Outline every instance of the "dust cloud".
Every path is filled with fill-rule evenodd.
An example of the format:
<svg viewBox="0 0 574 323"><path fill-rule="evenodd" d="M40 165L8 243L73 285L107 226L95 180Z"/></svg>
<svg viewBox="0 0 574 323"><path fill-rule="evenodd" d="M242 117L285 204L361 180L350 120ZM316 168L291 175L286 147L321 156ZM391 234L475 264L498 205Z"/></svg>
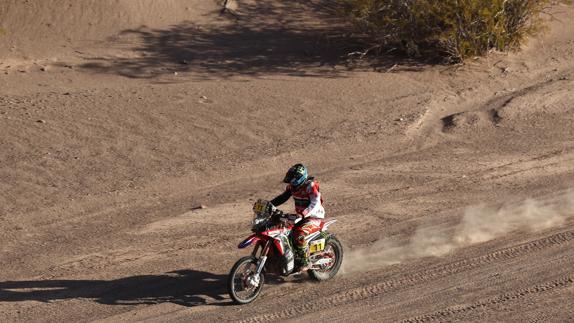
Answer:
<svg viewBox="0 0 574 323"><path fill-rule="evenodd" d="M574 217L574 191L569 191L556 197L543 200L528 199L519 203L505 205L496 208L483 205L473 206L466 209L460 222L456 225L426 225L419 227L407 244L389 238L381 239L367 247L348 251L343 262L342 273L346 274L355 272L371 270L389 265L400 263L409 259L431 256L443 256L459 248L495 239L513 231L534 232L562 225L571 217Z"/></svg>

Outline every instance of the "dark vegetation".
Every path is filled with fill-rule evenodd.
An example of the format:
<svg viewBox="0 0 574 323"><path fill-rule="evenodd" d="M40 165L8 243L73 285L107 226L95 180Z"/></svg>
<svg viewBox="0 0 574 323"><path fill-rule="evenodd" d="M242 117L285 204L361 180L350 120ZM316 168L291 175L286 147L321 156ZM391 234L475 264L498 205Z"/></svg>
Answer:
<svg viewBox="0 0 574 323"><path fill-rule="evenodd" d="M527 38L543 30L544 22L542 14L554 3L567 1L537 0L338 0L341 5L344 16L352 20L359 30L371 37L372 45L366 51L388 52L397 51L412 57L438 57L445 58L450 62L459 62L468 57L485 55L492 49L502 51L518 49Z"/></svg>

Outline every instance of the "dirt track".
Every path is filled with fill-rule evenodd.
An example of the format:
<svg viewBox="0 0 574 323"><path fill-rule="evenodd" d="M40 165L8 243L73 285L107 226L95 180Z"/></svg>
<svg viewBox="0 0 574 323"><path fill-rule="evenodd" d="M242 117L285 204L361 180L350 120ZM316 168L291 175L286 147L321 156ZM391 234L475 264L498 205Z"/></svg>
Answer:
<svg viewBox="0 0 574 323"><path fill-rule="evenodd" d="M496 54L455 67L387 63L350 69L340 57L347 50L326 28L303 1L288 10L272 2L241 2L232 15L219 16L219 6L209 1L96 1L38 0L25 2L8 0L0 4L0 27L7 31L0 38L0 192L0 322L56 321L228 321L262 322L275 320L386 321L574 321L574 61L574 6L560 7L548 33L531 41L519 54ZM335 280L319 285L302 278L267 285L257 302L246 306L231 306L225 288L226 273L243 253L235 247L249 232L251 202L258 198L271 198L283 188L280 181L285 170L296 162L305 162L320 181L328 216L340 220L332 227L344 245L347 257L344 270Z"/></svg>

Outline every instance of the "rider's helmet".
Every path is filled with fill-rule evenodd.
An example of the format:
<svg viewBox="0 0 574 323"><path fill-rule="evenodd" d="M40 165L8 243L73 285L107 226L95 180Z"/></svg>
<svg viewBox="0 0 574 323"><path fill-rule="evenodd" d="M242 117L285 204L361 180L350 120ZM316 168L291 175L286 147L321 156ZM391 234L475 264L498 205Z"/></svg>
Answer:
<svg viewBox="0 0 574 323"><path fill-rule="evenodd" d="M288 171L285 176L283 180L283 182L288 183L294 188L296 188L302 184L307 180L308 176L308 172L306 167L302 164L294 164Z"/></svg>

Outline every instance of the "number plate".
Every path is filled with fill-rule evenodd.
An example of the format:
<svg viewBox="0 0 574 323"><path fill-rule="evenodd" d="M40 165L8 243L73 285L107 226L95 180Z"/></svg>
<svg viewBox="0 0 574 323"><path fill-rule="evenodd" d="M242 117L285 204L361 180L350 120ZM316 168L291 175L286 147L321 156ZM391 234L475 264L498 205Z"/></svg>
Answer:
<svg viewBox="0 0 574 323"><path fill-rule="evenodd" d="M258 214L260 214L264 212L266 207L266 204L261 202L262 201L258 201L254 204L253 209L253 211Z"/></svg>
<svg viewBox="0 0 574 323"><path fill-rule="evenodd" d="M323 251L325 248L325 239L320 239L311 242L309 247L310 249L310 253L314 253L319 251Z"/></svg>

